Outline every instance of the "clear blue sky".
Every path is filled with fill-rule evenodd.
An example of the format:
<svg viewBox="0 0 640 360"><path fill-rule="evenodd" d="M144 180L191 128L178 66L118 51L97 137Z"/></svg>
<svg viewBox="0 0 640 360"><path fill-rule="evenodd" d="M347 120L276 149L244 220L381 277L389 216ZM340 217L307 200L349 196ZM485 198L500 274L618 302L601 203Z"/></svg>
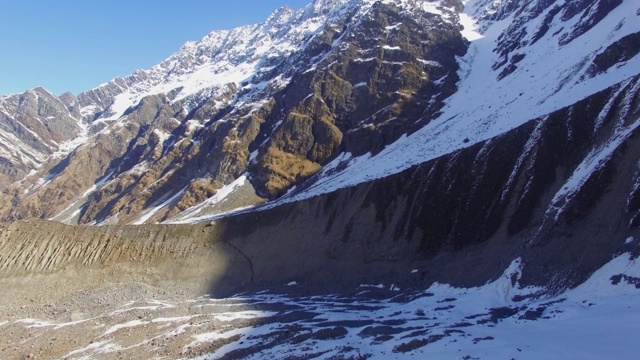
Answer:
<svg viewBox="0 0 640 360"><path fill-rule="evenodd" d="M213 30L226 29L262 22L276 9L285 5L298 10L313 0L60 0L0 0L0 94L18 93L37 86L42 86L57 94L69 91L75 94L90 89L108 81L118 75L125 76L137 69L147 69L168 57L187 41L200 39Z"/></svg>

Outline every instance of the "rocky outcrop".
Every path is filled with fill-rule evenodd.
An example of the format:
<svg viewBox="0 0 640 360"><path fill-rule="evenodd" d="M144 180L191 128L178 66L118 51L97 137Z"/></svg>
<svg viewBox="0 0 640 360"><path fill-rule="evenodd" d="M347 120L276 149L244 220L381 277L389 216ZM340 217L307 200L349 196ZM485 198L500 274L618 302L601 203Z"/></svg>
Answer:
<svg viewBox="0 0 640 360"><path fill-rule="evenodd" d="M640 32L636 32L625 36L615 42L597 55L594 59L589 69L589 75L594 76L599 73L605 72L615 65L628 61L636 56L640 53Z"/></svg>
<svg viewBox="0 0 640 360"><path fill-rule="evenodd" d="M5 190L8 185L25 177L28 173L41 165L66 142L74 139L81 134L83 126L80 120L79 108L73 104L78 103L70 93L59 98L42 88L37 88L21 94L0 97L0 189Z"/></svg>
<svg viewBox="0 0 640 360"><path fill-rule="evenodd" d="M253 183L259 193L274 199L312 175L342 152L349 152L356 156L370 152L375 154L404 134L411 133L436 116L443 100L455 92L458 66L456 56L463 56L467 48L457 28L443 17L428 13L408 14L392 5L377 3L357 26L339 23L326 29L301 56L306 59L318 56L315 52L330 49L315 71L295 75L289 87L275 97L284 99L279 110L286 114L284 118L278 118L282 123L260 149L257 162L251 168ZM347 31L337 32L334 28L347 27Z"/></svg>
<svg viewBox="0 0 640 360"><path fill-rule="evenodd" d="M113 103L115 97L123 93L138 82L146 80L148 76L144 71L137 71L133 74L125 78L121 77L117 77L113 80L94 89L79 94L77 98L80 108L86 108L87 110L83 115L88 117L89 121L104 115L109 115L108 113L104 114Z"/></svg>

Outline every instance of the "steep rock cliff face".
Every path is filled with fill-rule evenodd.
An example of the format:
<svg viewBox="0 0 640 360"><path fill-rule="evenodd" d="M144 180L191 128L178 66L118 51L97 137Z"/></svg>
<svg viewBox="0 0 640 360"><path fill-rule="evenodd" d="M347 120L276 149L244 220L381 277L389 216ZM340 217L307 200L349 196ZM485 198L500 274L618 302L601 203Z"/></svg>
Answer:
<svg viewBox="0 0 640 360"><path fill-rule="evenodd" d="M453 22L446 17L426 12L408 13L395 6L377 3L358 24L338 23L325 30L302 56L303 60L311 58L324 48L323 59L310 70L294 76L291 85L274 97L282 99L273 116L279 125L258 150L256 161L250 169L252 182L260 194L270 198L276 198L317 171L341 153L346 152L359 156L369 152L376 153L405 134L410 133L434 117L442 105L442 101L455 92L458 66L455 57L465 55L466 45ZM456 15L451 8L447 14L455 19ZM341 27L347 28L341 32L334 30Z"/></svg>

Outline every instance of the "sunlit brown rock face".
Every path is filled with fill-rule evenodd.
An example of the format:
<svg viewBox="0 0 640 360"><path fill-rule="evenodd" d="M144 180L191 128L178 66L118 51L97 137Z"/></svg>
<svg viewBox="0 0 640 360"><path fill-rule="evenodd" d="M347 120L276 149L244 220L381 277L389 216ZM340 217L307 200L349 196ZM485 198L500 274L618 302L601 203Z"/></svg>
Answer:
<svg viewBox="0 0 640 360"><path fill-rule="evenodd" d="M363 16L359 7L347 7L339 16L335 16L288 58L262 59L273 64L269 72L261 73L245 84L231 84L174 102L175 93L148 96L127 110L119 120L110 119L110 100L148 78L139 72L125 79L119 78L97 89L81 94L73 104L85 110L92 138L63 159L49 159L36 175L6 189L8 202L0 209L3 219L45 218L74 223L155 222L165 220L212 197L225 185L246 174L249 188L256 194L235 202L241 207L276 198L312 176L340 154L348 152L356 156L378 152L401 136L417 130L436 116L444 100L455 92L458 79L456 58L465 54L467 46L457 27L456 4L441 7L442 16L426 12L419 7L410 9L377 2ZM285 76L291 79L287 86L278 88L273 81ZM266 80L271 84L258 92L245 89L262 86Z"/></svg>

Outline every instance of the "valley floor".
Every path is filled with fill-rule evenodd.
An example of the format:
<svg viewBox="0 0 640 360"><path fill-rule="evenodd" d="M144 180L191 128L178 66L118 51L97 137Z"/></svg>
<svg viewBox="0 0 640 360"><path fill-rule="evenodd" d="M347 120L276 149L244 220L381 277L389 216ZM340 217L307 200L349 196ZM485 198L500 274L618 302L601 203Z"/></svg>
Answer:
<svg viewBox="0 0 640 360"><path fill-rule="evenodd" d="M259 359L263 358L284 359L393 359L416 358L452 359L627 359L636 357L640 349L636 336L640 330L640 261L624 253L593 274L589 280L577 288L552 296L544 289L518 286L520 264L516 259L499 279L480 287L464 289L438 284L421 291L401 289L392 284L364 284L349 294L311 295L303 284L289 283L276 290L240 294L226 298L197 297L187 282L162 288L136 283L106 285L60 297L56 303L48 303L46 298L36 298L26 302L4 302L0 310L0 359L178 359Z"/></svg>

